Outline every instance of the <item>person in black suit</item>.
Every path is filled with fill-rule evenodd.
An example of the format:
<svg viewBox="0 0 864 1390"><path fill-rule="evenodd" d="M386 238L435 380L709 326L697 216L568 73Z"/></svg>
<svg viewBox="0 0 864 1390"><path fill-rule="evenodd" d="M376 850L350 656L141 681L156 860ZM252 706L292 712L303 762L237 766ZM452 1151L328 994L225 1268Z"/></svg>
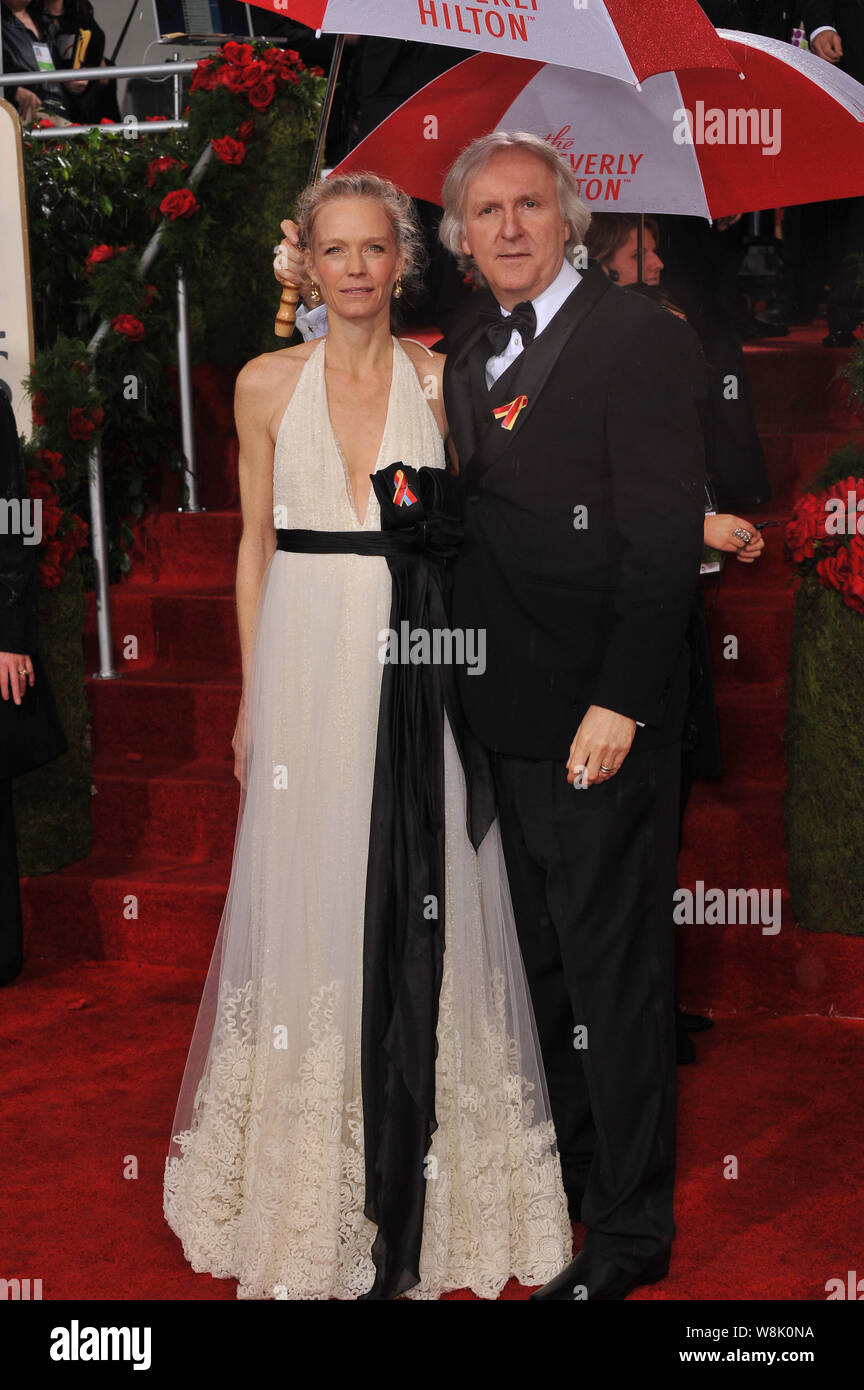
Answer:
<svg viewBox="0 0 864 1390"><path fill-rule="evenodd" d="M23 531L3 524L0 528L0 985L9 983L20 974L23 962L22 938L23 934L11 779L64 754L68 746L38 654L35 622L37 546L25 543ZM16 422L7 394L0 388L0 498L4 519L14 516L16 508L28 498Z"/></svg>
<svg viewBox="0 0 864 1390"><path fill-rule="evenodd" d="M445 181L441 240L485 285L449 332L444 400L464 482L466 535L453 571L451 623L486 632L486 673L458 672L463 707L472 730L493 755L501 830L518 931L531 989L570 1204L589 1229L582 1250L569 1267L534 1299L614 1299L665 1274L674 1230L675 1062L672 931L669 906L675 886L681 732L688 689L687 625L700 561L705 463L699 412L705 369L697 337L687 325L656 304L617 288L594 261L578 272L565 255L579 246L591 219L565 166L539 138L498 133L476 140L457 160Z"/></svg>
<svg viewBox="0 0 864 1390"><path fill-rule="evenodd" d="M829 285L827 306L828 334L823 342L826 347L848 347L853 346L855 330L864 318L864 296L856 257L864 251L864 197L835 200L814 209L816 217L822 208L828 213L827 236L827 270ZM840 67L859 82L864 83L864 0L802 0L800 8L812 51L819 57ZM811 214L806 220L808 227L813 218Z"/></svg>

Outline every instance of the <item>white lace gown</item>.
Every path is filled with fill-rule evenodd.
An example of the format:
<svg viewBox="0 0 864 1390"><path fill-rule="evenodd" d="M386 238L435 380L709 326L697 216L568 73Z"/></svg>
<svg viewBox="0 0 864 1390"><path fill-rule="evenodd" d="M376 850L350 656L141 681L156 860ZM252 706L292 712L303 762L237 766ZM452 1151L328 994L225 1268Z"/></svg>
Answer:
<svg viewBox="0 0 864 1390"><path fill-rule="evenodd" d="M352 1299L372 1287L374 1225L365 1217L360 1055L365 883L380 686L379 634L389 626L391 581L386 558L368 555L274 552L261 587L249 684L245 768L229 890L182 1083L165 1171L164 1212L194 1270L238 1281L237 1298ZM571 1257L571 1232L539 1054L510 902L496 821L475 856L465 831L465 777L445 719L446 934L436 1060L436 1130L426 1165L427 1182L419 1283L408 1296L431 1298L461 1287L494 1299L510 1276L533 1286L552 1278ZM305 365L278 432L273 466L277 526L337 531L381 529L375 494L361 523L328 412L322 339ZM394 338L392 385L376 470L397 460L416 466L445 466L441 438L410 359Z"/></svg>

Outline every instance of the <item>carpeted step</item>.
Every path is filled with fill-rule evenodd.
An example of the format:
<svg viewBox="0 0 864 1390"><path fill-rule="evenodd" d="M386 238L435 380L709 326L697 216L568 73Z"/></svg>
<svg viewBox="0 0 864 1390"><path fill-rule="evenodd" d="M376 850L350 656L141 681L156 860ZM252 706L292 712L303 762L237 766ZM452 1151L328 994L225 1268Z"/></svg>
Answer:
<svg viewBox="0 0 864 1390"><path fill-rule="evenodd" d="M231 860L239 802L239 788L230 762L187 761L158 756L139 759L104 756L95 758L92 777L95 793L92 802L95 853L113 852L120 856L136 854L155 856L165 861Z"/></svg>
<svg viewBox="0 0 864 1390"><path fill-rule="evenodd" d="M864 975L861 938L833 934L810 933L793 922L787 893L783 892L779 933L766 935L763 923L732 925L695 924L679 926L679 996L691 1010L729 1014L758 1014L762 1012L799 1016L817 1015L864 1018ZM695 890L695 880L682 881L682 886Z"/></svg>
<svg viewBox="0 0 864 1390"><path fill-rule="evenodd" d="M851 357L852 349L824 349L819 341L826 331L824 325L814 325L802 330L796 329L789 337L745 344L745 360L753 394L757 424L760 431L795 433L800 430L834 427L842 429L850 428L851 410L845 381L838 374Z"/></svg>
<svg viewBox="0 0 864 1390"><path fill-rule="evenodd" d="M785 777L784 745L785 723L785 691L782 684L773 685L768 682L757 685L729 682L718 682L717 689L718 718L727 778L782 783Z"/></svg>
<svg viewBox="0 0 864 1390"><path fill-rule="evenodd" d="M93 716L93 752L125 758L128 754L151 755L212 762L233 761L231 743L241 695L241 677L218 671L204 676L198 668L188 670L178 665L169 677L157 669L128 672L121 681L86 681L86 689Z"/></svg>
<svg viewBox="0 0 864 1390"><path fill-rule="evenodd" d="M178 663L191 671L197 667L204 674L215 669L238 675L241 669L234 589L196 591L173 589L160 585L116 585L111 587L112 628L115 635L115 661L124 674L157 665L166 673ZM94 594L89 594L85 621L85 668L92 672L99 665ZM124 654L134 651L129 639L134 637L137 642L137 660L124 660Z"/></svg>
<svg viewBox="0 0 864 1390"><path fill-rule="evenodd" d="M701 879L711 886L723 889L740 887L785 888L786 874L785 829L782 798L782 784L744 778L732 779L727 777L718 782L698 782L694 784L685 814L679 869L679 881L686 883Z"/></svg>
<svg viewBox="0 0 864 1390"><path fill-rule="evenodd" d="M237 554L241 531L240 511L224 510L195 513L165 512L148 516L135 528L136 543L130 558L132 567L126 586L147 588L156 585L187 590L217 589L224 590L234 585Z"/></svg>
<svg viewBox="0 0 864 1390"><path fill-rule="evenodd" d="M49 875L21 879L26 953L35 958L64 959L114 959L204 969L209 961L221 917L230 875L230 860L180 863L142 854L128 859L109 850Z"/></svg>

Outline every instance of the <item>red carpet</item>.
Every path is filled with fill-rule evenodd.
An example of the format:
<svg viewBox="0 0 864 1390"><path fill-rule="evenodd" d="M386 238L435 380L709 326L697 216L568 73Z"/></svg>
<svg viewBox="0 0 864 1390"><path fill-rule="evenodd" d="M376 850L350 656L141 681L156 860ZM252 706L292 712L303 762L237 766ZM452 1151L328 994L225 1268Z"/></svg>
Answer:
<svg viewBox="0 0 864 1390"><path fill-rule="evenodd" d="M139 527L131 580L111 591L118 650L127 634L138 636L138 661L124 662L122 681L88 683L94 737L94 851L87 861L23 885L29 961L20 980L0 994L7 1050L0 1173L7 1195L3 1272L43 1278L45 1299L234 1299L234 1283L192 1274L161 1215L161 1183L166 1141L200 989L227 887L237 808L230 744L240 688L232 586L239 527L230 373L198 373L198 431L203 515L177 515L171 478L165 482L161 514ZM681 884L783 889L782 930L769 937L756 926L683 927L683 1002L715 1014L715 1030L697 1038L698 1065L680 1070L678 1237L669 1279L635 1299L825 1299L825 1281L860 1265L864 1228L857 1191L857 1145L863 1118L864 946L860 939L804 933L791 921L786 890L782 819L784 694L793 601L778 528L766 531L768 554L757 566L727 565L710 618L727 773L724 783L694 790L681 862ZM819 348L822 326L746 350L775 495L764 517L785 517L797 489L856 424L832 375L848 354ZM88 621L88 668L97 666L92 605ZM726 635L738 637L739 659L723 660ZM723 1178L729 1155L738 1159L738 1179ZM131 1157L137 1161L138 1178L123 1178ZM133 893L138 915L123 911Z"/></svg>

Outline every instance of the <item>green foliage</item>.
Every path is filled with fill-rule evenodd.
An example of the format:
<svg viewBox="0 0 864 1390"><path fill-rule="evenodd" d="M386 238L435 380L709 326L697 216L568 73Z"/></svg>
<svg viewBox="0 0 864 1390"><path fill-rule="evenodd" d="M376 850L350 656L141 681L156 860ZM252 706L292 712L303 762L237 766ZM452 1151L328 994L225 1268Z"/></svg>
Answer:
<svg viewBox="0 0 864 1390"><path fill-rule="evenodd" d="M837 595L810 576L801 581L797 596L788 699L787 745L788 785L785 799L790 888L795 919L811 931L864 935L864 858L861 853L864 824L864 634L861 615L844 605Z"/></svg>

